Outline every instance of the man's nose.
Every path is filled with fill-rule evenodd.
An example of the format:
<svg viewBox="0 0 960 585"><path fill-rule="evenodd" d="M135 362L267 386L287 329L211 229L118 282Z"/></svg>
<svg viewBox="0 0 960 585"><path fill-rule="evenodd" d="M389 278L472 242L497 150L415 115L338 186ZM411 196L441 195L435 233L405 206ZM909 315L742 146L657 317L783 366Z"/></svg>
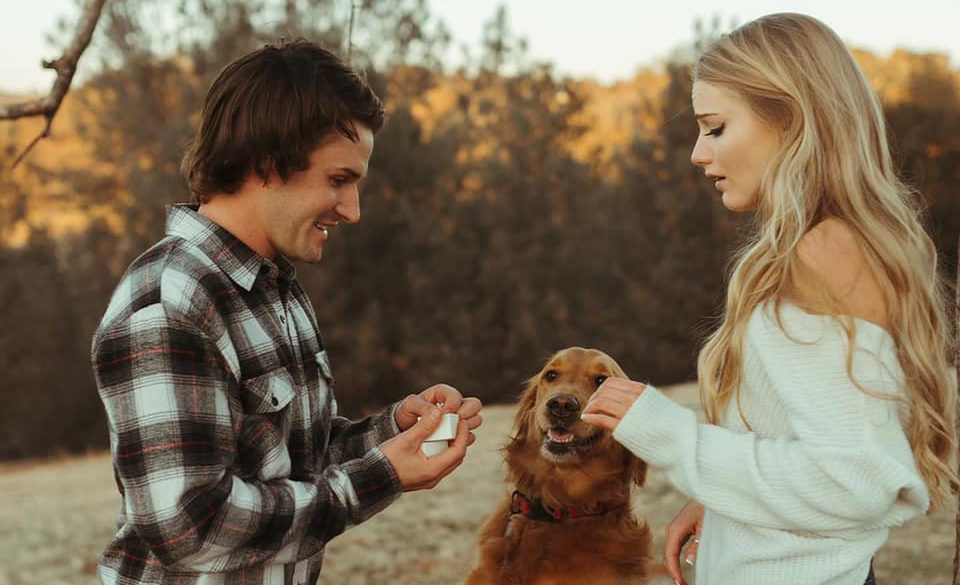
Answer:
<svg viewBox="0 0 960 585"><path fill-rule="evenodd" d="M334 209L345 223L357 223L360 218L359 191L356 185L342 192L338 197L338 201Z"/></svg>

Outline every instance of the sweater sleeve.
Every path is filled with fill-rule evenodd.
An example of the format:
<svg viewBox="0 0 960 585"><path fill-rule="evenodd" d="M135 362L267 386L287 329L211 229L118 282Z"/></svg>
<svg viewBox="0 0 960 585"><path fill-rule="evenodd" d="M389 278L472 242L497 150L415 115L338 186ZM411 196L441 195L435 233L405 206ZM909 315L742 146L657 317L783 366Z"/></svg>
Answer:
<svg viewBox="0 0 960 585"><path fill-rule="evenodd" d="M785 432L766 435L699 423L694 412L676 404L655 388L647 387L614 431L614 438L654 467L663 469L676 488L718 513L740 522L773 528L825 534L872 527L898 525L924 512L930 503L926 487L918 473L897 413L897 402L868 396L852 382L846 368L846 338L841 328L827 319L807 314L792 316L788 336L771 317L757 313L748 326L744 357L744 381L752 394L748 418L777 415L784 420ZM858 382L874 391L883 384L886 391L896 391L896 379L876 352L856 350L852 369Z"/></svg>

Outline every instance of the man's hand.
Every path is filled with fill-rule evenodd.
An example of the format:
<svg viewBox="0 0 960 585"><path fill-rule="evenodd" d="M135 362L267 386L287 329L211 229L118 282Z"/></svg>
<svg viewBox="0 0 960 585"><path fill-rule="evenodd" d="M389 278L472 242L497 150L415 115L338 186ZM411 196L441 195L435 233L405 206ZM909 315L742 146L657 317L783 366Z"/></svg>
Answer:
<svg viewBox="0 0 960 585"><path fill-rule="evenodd" d="M592 395L583 411L581 418L587 423L613 431L636 400L646 388L645 384L622 378L607 378Z"/></svg>
<svg viewBox="0 0 960 585"><path fill-rule="evenodd" d="M400 434L382 443L380 449L391 463L406 491L412 491L433 488L463 462L468 444L472 442L473 436L469 431L467 422L461 417L458 426L456 436L448 449L432 457L427 457L421 450L422 442L430 436L439 425L442 417L441 409L433 404L429 404L421 415L421 420Z"/></svg>
<svg viewBox="0 0 960 585"><path fill-rule="evenodd" d="M680 585L686 585L681 570L680 556L683 546L692 538L692 542L687 548L684 558L684 562L689 565L693 565L696 560L704 512L703 506L691 500L674 518L666 529L664 548L664 562L671 577Z"/></svg>
<svg viewBox="0 0 960 585"><path fill-rule="evenodd" d="M468 430L472 431L482 424L480 413L482 405L478 398L463 398L459 391L447 384L437 384L417 394L412 394L406 397L395 411L395 420L400 430L404 431L414 426L419 418L425 413L436 409L436 405L442 405L441 413L457 413L461 421L466 422ZM474 434L470 432L468 438L468 445L472 444L475 440Z"/></svg>

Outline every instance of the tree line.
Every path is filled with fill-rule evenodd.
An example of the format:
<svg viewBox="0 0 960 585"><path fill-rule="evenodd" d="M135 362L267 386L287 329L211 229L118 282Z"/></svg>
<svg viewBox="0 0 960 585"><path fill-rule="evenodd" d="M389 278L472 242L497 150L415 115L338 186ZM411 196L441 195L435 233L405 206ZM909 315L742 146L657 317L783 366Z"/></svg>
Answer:
<svg viewBox="0 0 960 585"><path fill-rule="evenodd" d="M0 302L5 326L0 331L0 356L7 407L0 414L0 460L106 447L107 431L89 364L89 341L123 268L163 233L165 205L189 198L178 169L183 150L195 128L203 92L223 65L257 46L283 38L307 37L333 47L346 47L388 106L388 122L378 136L362 198L362 222L338 229L321 266L298 266L298 275L315 304L325 344L332 357L341 411L356 417L440 380L489 402L513 402L522 384L553 351L572 344L600 348L619 361L631 377L662 385L693 379L697 348L720 314L727 262L752 217L728 214L688 157L697 131L689 107L689 59L717 29L703 29L663 70L645 71L613 87L556 75L549 63L532 62L502 8L485 24L483 49L453 71L442 62L452 40L420 0L364 0L351 36L342 2L181 1L168 34L152 25L159 3L155 0L108 2L95 46L98 70L69 94L54 130L68 137L42 144L13 172L10 165L34 127L25 120L0 129ZM960 77L944 56L898 53L886 61L858 51L858 58L884 97L899 166L929 204L928 225L942 253L947 280L954 278L960 211L953 186L960 183Z"/></svg>

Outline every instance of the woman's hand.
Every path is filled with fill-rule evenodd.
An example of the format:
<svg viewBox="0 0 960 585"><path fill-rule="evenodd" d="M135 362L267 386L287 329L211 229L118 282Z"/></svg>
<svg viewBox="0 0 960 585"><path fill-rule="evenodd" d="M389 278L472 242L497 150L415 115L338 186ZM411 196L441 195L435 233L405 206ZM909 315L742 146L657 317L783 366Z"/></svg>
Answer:
<svg viewBox="0 0 960 585"><path fill-rule="evenodd" d="M664 547L664 562L670 576L678 585L687 585L682 575L680 558L683 547L692 537L692 541L687 548L683 562L691 566L695 563L700 540L700 535L704 512L703 506L693 501L689 501L667 526Z"/></svg>
<svg viewBox="0 0 960 585"><path fill-rule="evenodd" d="M611 431L616 427L636 400L646 388L645 384L622 378L607 378L593 394L584 409L581 418L587 423L604 428Z"/></svg>

